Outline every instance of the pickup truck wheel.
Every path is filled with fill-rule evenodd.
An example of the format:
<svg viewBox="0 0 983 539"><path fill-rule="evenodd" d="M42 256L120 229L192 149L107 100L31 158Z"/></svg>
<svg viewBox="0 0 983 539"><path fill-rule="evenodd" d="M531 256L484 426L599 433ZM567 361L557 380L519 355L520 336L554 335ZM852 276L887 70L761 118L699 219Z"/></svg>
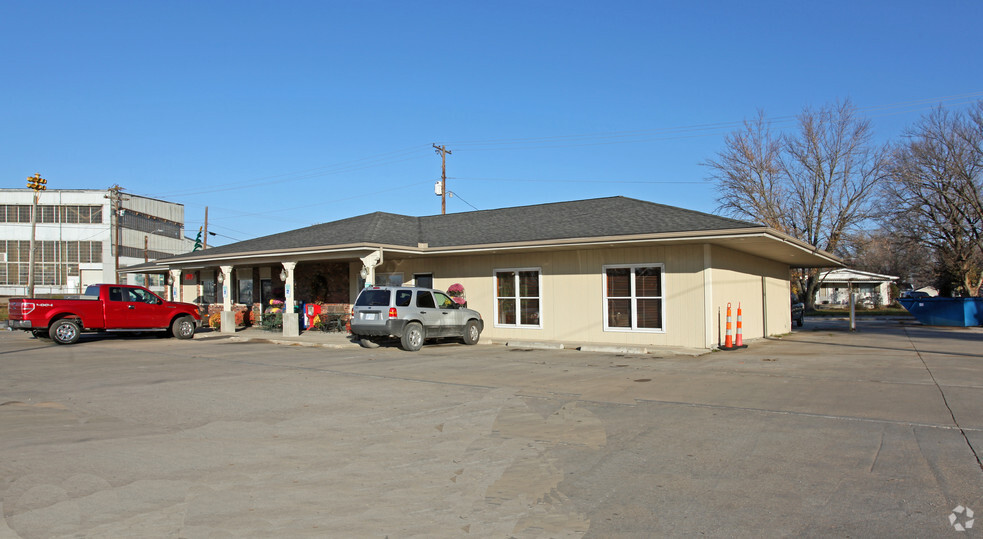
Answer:
<svg viewBox="0 0 983 539"><path fill-rule="evenodd" d="M189 339L193 337L195 332L195 326L193 318L189 316L183 316L174 320L171 326L171 334L179 339Z"/></svg>
<svg viewBox="0 0 983 539"><path fill-rule="evenodd" d="M480 335L480 333L477 322L472 320L466 324L463 339L464 344L469 345L474 345L478 343Z"/></svg>
<svg viewBox="0 0 983 539"><path fill-rule="evenodd" d="M79 339L81 330L78 324L69 319L62 319L55 322L49 329L49 337L58 344L75 344Z"/></svg>
<svg viewBox="0 0 983 539"><path fill-rule="evenodd" d="M423 344L424 338L423 328L421 324L413 322L406 325L401 339L401 343L404 350L409 351L417 351L421 349Z"/></svg>

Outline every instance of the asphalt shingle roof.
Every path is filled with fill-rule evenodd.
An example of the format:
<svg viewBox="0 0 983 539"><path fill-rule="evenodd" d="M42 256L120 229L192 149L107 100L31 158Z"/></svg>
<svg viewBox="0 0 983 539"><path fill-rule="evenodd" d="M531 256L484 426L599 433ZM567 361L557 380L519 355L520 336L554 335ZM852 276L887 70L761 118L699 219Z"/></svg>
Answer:
<svg viewBox="0 0 983 539"><path fill-rule="evenodd" d="M417 247L421 242L433 247L445 247L559 240L565 239L749 228L756 228L762 225L651 202L617 196L613 197L418 217L377 212L208 249L195 255L213 255L356 244L372 244Z"/></svg>

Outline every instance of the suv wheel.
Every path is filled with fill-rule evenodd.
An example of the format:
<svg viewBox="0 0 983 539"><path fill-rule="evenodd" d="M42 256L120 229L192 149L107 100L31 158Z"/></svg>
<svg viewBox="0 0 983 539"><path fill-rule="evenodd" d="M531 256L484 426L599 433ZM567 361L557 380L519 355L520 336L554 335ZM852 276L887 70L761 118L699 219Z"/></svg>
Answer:
<svg viewBox="0 0 983 539"><path fill-rule="evenodd" d="M401 342L403 349L407 351L416 351L420 350L423 344L424 338L423 328L421 324L413 322L405 326Z"/></svg>
<svg viewBox="0 0 983 539"><path fill-rule="evenodd" d="M469 345L474 345L478 343L480 335L480 332L476 321L471 320L466 324L463 339L464 344Z"/></svg>
<svg viewBox="0 0 983 539"><path fill-rule="evenodd" d="M372 349L380 347L380 343L371 339L367 337L359 337L359 343L362 348Z"/></svg>

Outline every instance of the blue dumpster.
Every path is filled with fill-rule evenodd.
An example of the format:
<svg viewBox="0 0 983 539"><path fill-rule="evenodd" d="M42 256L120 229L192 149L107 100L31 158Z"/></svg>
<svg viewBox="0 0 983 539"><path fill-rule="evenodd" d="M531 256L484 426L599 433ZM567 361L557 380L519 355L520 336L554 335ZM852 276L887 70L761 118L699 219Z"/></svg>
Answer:
<svg viewBox="0 0 983 539"><path fill-rule="evenodd" d="M971 327L983 325L983 298L949 298L930 297L926 298L899 298L898 302L906 309L920 322L925 325Z"/></svg>

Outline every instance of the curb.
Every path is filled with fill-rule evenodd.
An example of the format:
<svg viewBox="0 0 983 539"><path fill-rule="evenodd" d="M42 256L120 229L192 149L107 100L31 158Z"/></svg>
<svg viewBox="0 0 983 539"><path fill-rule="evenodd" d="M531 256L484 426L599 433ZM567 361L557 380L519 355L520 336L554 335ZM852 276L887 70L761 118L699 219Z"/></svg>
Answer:
<svg viewBox="0 0 983 539"><path fill-rule="evenodd" d="M528 349L547 350L556 350L565 348L564 344L560 343L532 342L524 341L509 341L503 344L507 347L511 347Z"/></svg>
<svg viewBox="0 0 983 539"><path fill-rule="evenodd" d="M578 348L579 351L587 352L608 353L643 355L648 355L650 351L646 348L640 347L618 346L614 345L585 345Z"/></svg>

